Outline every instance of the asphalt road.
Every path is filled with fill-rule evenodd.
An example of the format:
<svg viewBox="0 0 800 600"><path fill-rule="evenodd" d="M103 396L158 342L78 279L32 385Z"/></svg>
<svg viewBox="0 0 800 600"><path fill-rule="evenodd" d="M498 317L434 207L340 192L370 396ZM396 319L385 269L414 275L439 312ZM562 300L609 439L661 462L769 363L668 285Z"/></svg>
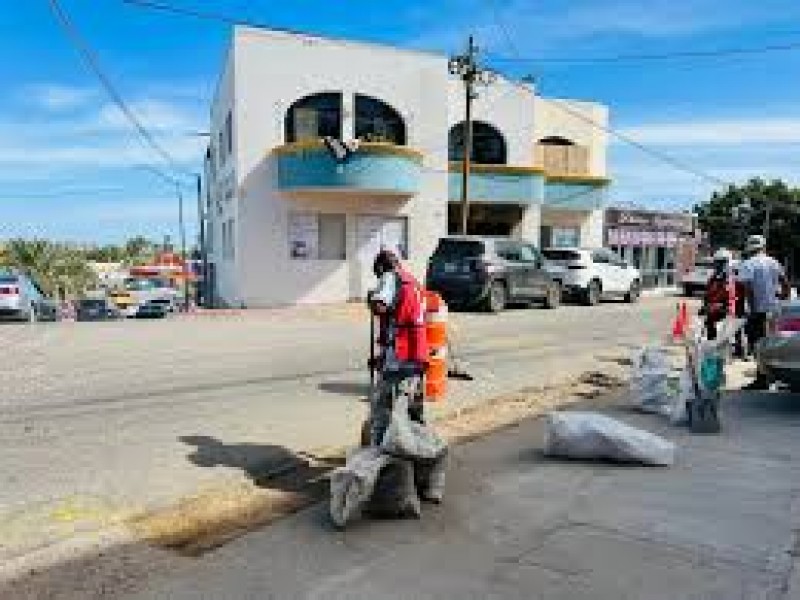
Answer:
<svg viewBox="0 0 800 600"><path fill-rule="evenodd" d="M331 530L323 504L262 531L255 532L121 597L130 600L335 600L487 599L522 600L681 600L788 600L800 597L798 550L800 542L800 406L790 394L732 395L726 397L722 435L695 436L664 424L663 419L632 414L628 408L602 407L616 417L667 436L678 443L678 462L673 468L643 468L555 461L542 456L542 421L533 421L454 450L445 504L439 507L427 506L420 521L360 521L343 533Z"/></svg>
<svg viewBox="0 0 800 600"><path fill-rule="evenodd" d="M354 442L365 410L362 398L366 390L367 323L362 310L338 308L247 312L241 316L181 318L159 322L75 323L0 326L0 457L0 558L18 556L73 534L148 508L167 505L205 486L245 478L241 464L200 465L190 457L198 450L191 441L200 439L221 445L266 444L289 451L313 451ZM674 299L650 299L634 306L614 302L596 307L566 306L554 312L536 308L514 310L498 315L453 314L458 353L470 363L475 382L453 382L449 402L432 410L442 412L528 386L552 383L591 370L604 370L635 346L664 339L674 307Z"/></svg>

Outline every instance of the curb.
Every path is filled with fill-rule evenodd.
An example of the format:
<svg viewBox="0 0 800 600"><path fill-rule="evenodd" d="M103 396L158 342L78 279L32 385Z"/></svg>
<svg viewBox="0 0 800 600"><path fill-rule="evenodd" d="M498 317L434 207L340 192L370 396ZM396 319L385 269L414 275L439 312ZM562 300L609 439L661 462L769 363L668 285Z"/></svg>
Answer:
<svg viewBox="0 0 800 600"><path fill-rule="evenodd" d="M228 484L180 498L166 506L130 515L123 523L59 540L38 549L7 559L0 567L0 585L23 581L47 569L63 563L65 557L93 560L114 547L143 544L155 549L170 550L182 556L196 556L222 545L256 528L265 526L320 501L319 495L313 493L313 486L320 483L334 467L330 466L298 490L290 492L272 492L247 483ZM463 444L501 431L527 419L536 417L581 400L581 387L591 387L599 396L615 392L615 387L591 382L588 373L566 378L561 382L534 388L523 388L518 391L488 398L479 404L444 413L435 419L437 431L452 445ZM344 457L353 446L323 448L297 454L305 457L309 466ZM207 509L215 501L220 510ZM276 477L293 475L282 471ZM198 508L196 514L184 509Z"/></svg>

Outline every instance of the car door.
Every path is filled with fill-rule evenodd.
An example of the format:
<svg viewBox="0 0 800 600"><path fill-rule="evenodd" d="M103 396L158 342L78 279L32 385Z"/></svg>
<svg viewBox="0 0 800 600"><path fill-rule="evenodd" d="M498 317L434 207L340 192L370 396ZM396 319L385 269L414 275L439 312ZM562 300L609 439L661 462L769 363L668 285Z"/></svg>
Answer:
<svg viewBox="0 0 800 600"><path fill-rule="evenodd" d="M498 257L503 259L505 263L506 276L509 298L513 300L527 297L527 278L526 265L522 262L522 258L520 250L521 245L517 242L504 240L495 242L495 251Z"/></svg>
<svg viewBox="0 0 800 600"><path fill-rule="evenodd" d="M32 294L37 308L37 312L40 317L48 320L56 318L56 312L55 305L47 296L35 280L30 279L29 284L32 290Z"/></svg>
<svg viewBox="0 0 800 600"><path fill-rule="evenodd" d="M609 256L604 249L596 249L591 252L591 257L593 266L592 269L593 275L600 280L603 293L614 293L616 288L613 278L613 274L609 260Z"/></svg>
<svg viewBox="0 0 800 600"><path fill-rule="evenodd" d="M526 286L528 297L541 298L547 295L551 280L544 268L544 260L540 252L535 246L528 244L524 244L521 249L521 257L522 261L526 266Z"/></svg>

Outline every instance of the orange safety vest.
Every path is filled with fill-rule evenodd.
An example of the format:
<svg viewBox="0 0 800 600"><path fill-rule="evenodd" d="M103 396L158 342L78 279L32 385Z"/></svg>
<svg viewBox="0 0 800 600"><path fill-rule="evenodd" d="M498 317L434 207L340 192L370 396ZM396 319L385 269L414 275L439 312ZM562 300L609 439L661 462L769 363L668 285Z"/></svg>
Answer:
<svg viewBox="0 0 800 600"><path fill-rule="evenodd" d="M396 271L399 287L395 303L392 312L392 319L395 330L394 343L395 354L398 360L404 362L413 362L422 365L427 364L429 351L427 341L423 299L421 286L411 274L401 268ZM382 332L386 331L385 322L382 322Z"/></svg>

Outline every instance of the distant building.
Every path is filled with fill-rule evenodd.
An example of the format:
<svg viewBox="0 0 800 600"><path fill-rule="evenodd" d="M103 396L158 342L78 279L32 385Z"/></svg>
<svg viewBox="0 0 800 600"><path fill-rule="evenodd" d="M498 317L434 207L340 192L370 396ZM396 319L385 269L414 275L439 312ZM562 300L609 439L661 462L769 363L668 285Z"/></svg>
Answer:
<svg viewBox="0 0 800 600"><path fill-rule="evenodd" d="M448 57L370 44L236 27L211 110L211 140L205 166L208 219L207 236L210 293L221 304L250 307L345 301L362 298L374 282L370 264L381 246L394 248L420 277L439 237L455 231L460 222L461 164L463 145L464 90L461 81L448 74ZM567 241L577 245L600 246L603 242L603 210L606 197L606 108L596 103L543 99L529 86L502 78L481 92L474 105L473 168L470 177L470 233L521 237L543 245ZM325 136L348 142L356 140L346 160L337 161L322 140Z"/></svg>
<svg viewBox="0 0 800 600"><path fill-rule="evenodd" d="M675 286L680 280L681 274L691 268L696 257L700 238L694 216L686 213L655 211L640 208L610 207L605 211L605 228L604 237L606 246L610 248L641 271L644 288Z"/></svg>

